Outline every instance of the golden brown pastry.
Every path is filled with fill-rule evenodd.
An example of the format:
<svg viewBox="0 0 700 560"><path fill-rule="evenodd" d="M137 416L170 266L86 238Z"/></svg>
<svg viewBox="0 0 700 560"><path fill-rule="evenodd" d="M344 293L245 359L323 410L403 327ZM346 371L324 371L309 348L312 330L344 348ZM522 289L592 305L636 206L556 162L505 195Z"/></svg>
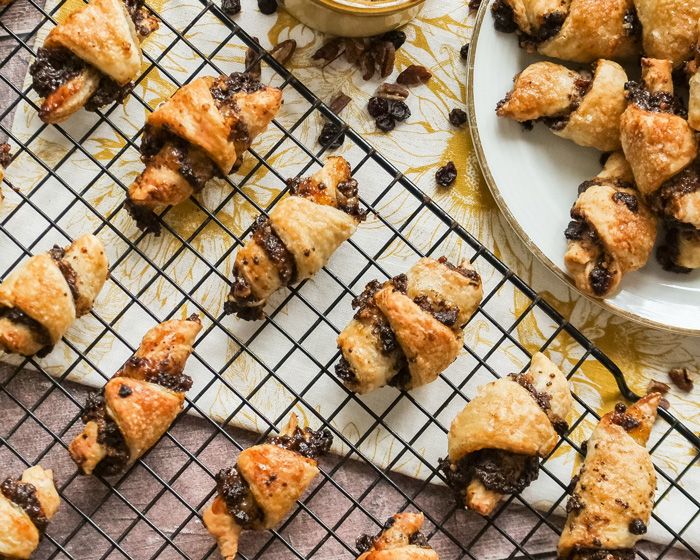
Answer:
<svg viewBox="0 0 700 560"><path fill-rule="evenodd" d="M580 185L578 198L571 211L571 220L565 232L568 242L565 263L577 286L582 292L594 297L606 297L613 293L624 275L640 268L646 264L655 243L657 232L657 219L645 203L641 194L635 187L632 172L622 152L614 152L608 159L602 172L595 178Z"/></svg>
<svg viewBox="0 0 700 560"><path fill-rule="evenodd" d="M29 71L33 79L33 87L40 96L45 98L39 112L40 119L47 123L61 123L83 107L92 112L113 102L122 103L134 87L133 81L141 70L142 58L140 43L158 28L159 20L143 6L143 0L94 0L88 4L77 9L51 31L37 52L37 56Z"/></svg>
<svg viewBox="0 0 700 560"><path fill-rule="evenodd" d="M555 365L540 352L533 356L529 370L523 374L514 374L480 387L476 396L453 421L448 436L448 458L440 460L439 466L455 496L459 506L471 509L482 515L488 515L496 506L504 494L519 493L539 476L539 458L549 456L559 439L569 428L565 420L573 403L567 379Z"/></svg>
<svg viewBox="0 0 700 560"><path fill-rule="evenodd" d="M603 417L584 447L585 458L578 473L572 480L573 493L567 504L568 517L558 545L558 557L563 560L586 560L594 558L621 559L635 558L634 545L646 532L653 506L656 487L656 476L650 456L645 446L653 426L661 397L660 393L652 393L643 398L628 409L621 403L617 404L614 410Z"/></svg>
<svg viewBox="0 0 700 560"><path fill-rule="evenodd" d="M502 117L510 118L529 126L538 121L544 122L556 135L573 140L579 145L594 147L603 151L619 150L621 146L619 128L620 118L627 105L625 90L627 76L620 64L607 60L600 60L596 63L593 77L587 72L576 72L557 64L541 62L530 65L514 78L514 87L497 106L497 114Z"/></svg>
<svg viewBox="0 0 700 560"><path fill-rule="evenodd" d="M290 196L279 201L267 217L261 215L255 220L253 238L237 254L234 266L232 287L224 311L246 320L257 320L265 317L263 309L269 297L276 291L286 286L298 283L311 277L325 265L339 246L353 235L359 223L365 219L366 213L360 209L357 181L351 177L351 167L343 157L331 157L320 171L311 177L288 180Z"/></svg>
<svg viewBox="0 0 700 560"><path fill-rule="evenodd" d="M336 339L342 355L335 371L347 388L362 395L388 385L407 390L414 389L432 382L456 359L463 345L463 328L477 309L483 297L481 279L467 258L457 268L442 257L438 260L427 258L420 259L408 272L382 284L375 280L369 283L362 294L353 301L353 309L357 309L356 315Z"/></svg>
<svg viewBox="0 0 700 560"><path fill-rule="evenodd" d="M693 56L693 50L698 40L698 23L700 19L700 4L695 0L634 0L638 17L642 27L642 33L643 53L650 58L669 60L675 68Z"/></svg>
<svg viewBox="0 0 700 560"><path fill-rule="evenodd" d="M297 416L293 412L287 425L278 436L269 437L265 443L251 447L241 452L236 465L221 471L216 476L217 496L203 514L203 521L208 530L216 540L222 556L227 560L233 560L237 553L240 534L244 530L269 530L279 523L303 494L318 473L317 462L320 457L329 451L333 439L329 430L315 431L309 428L299 429Z"/></svg>
<svg viewBox="0 0 700 560"><path fill-rule="evenodd" d="M9 165L12 159L12 155L10 152L11 148L9 144L5 143L0 143L0 183L2 183L6 169ZM0 210L2 210L4 197L0 188Z"/></svg>
<svg viewBox="0 0 700 560"><path fill-rule="evenodd" d="M399 513L388 519L379 534L375 536L364 534L357 538L357 547L361 554L357 560L440 560L437 554L430 546L426 538L420 531L425 516L421 513L415 514L411 513Z"/></svg>
<svg viewBox="0 0 700 560"><path fill-rule="evenodd" d="M52 470L45 470L38 465L25 470L20 480L9 476L0 486L0 557L10 560L19 559L28 559L39 543L51 519L57 511L61 500L54 486Z"/></svg>
<svg viewBox="0 0 700 560"><path fill-rule="evenodd" d="M617 59L630 57L639 51L637 36L640 31L632 0L497 0L491 7L497 31L509 33L517 33L521 47L529 51L560 59L586 63L601 59Z"/></svg>
<svg viewBox="0 0 700 560"><path fill-rule="evenodd" d="M108 264L104 249L97 237L86 233L65 249L56 246L49 252L32 257L15 270L0 285L0 350L25 355L46 355L61 338L74 320L88 313L109 275Z"/></svg>
<svg viewBox="0 0 700 560"><path fill-rule="evenodd" d="M661 247L657 256L666 269L686 273L690 267L681 266L697 260L690 248L696 236L692 233L700 229L700 164L698 160L698 143L695 132L686 119L686 113L681 103L674 95L671 62L666 60L642 59L643 81L641 85L631 83L628 92L629 104L621 119L621 137L624 153L632 169L636 183L652 210L666 221L667 232L666 243ZM678 243L684 241L682 251Z"/></svg>
<svg viewBox="0 0 700 560"><path fill-rule="evenodd" d="M184 373L186 361L193 351L192 345L202 327L198 315L193 315L186 320L170 320L153 327L144 337L138 350L112 378L101 391L89 394L82 416L85 427L69 446L69 452L82 474L110 475L120 473L138 459L159 440L182 410L186 392L192 385L192 379Z"/></svg>
<svg viewBox="0 0 700 560"><path fill-rule="evenodd" d="M239 168L244 154L258 135L264 131L276 115L282 104L282 92L278 89L264 86L246 74L234 73L229 76L201 77L180 88L171 99L162 104L148 116L141 146L141 158L146 168L130 187L126 204L127 209L142 230L159 234L161 229L153 212L169 205L177 205L204 188L205 184L215 176L226 176Z"/></svg>

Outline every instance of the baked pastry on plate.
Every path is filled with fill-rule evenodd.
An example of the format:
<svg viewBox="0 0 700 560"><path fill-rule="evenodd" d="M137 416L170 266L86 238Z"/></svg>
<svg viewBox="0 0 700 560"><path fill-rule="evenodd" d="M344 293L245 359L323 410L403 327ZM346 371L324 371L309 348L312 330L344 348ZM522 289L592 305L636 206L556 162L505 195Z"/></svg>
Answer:
<svg viewBox="0 0 700 560"><path fill-rule="evenodd" d="M192 385L192 379L184 373L186 361L193 351L192 345L202 327L198 315L193 315L186 320L170 320L153 327L144 337L138 350L107 383L103 390L88 396L82 417L85 427L69 446L69 452L82 474L114 475L121 472L131 465L159 440L182 410L186 392Z"/></svg>
<svg viewBox="0 0 700 560"><path fill-rule="evenodd" d="M483 297L481 278L468 260L464 258L458 268L442 257L438 260L427 258L420 259L408 272L382 284L375 280L369 283L362 294L353 301L353 309L357 309L356 315L336 339L342 355L335 371L347 388L358 393L365 394L387 385L406 390L414 389L432 382L456 359L463 345L463 328L476 311Z"/></svg>
<svg viewBox="0 0 700 560"><path fill-rule="evenodd" d="M237 553L240 534L244 530L262 530L271 529L281 521L306 490L318 473L317 462L320 457L329 451L333 438L329 430L315 431L310 428L299 429L297 417L293 412L287 425L278 436L271 436L262 444L251 447L241 452L236 465L221 471L216 475L217 495L213 503L203 512L204 525L216 540L222 556L227 560L233 560Z"/></svg>
<svg viewBox="0 0 700 560"><path fill-rule="evenodd" d="M142 64L141 42L158 28L159 20L143 6L143 0L126 1L118 0L94 0L71 13L49 33L29 70L33 80L32 85L36 92L44 99L39 112L40 119L47 123L61 123L84 106L89 111L95 111L113 102L122 103L131 91Z"/></svg>
<svg viewBox="0 0 700 560"><path fill-rule="evenodd" d="M425 517L422 513L415 514L411 513L399 513L388 519L380 533L375 536L364 534L357 538L357 547L361 554L357 560L440 560L437 554L430 546L426 538L420 531Z"/></svg>
<svg viewBox="0 0 700 560"><path fill-rule="evenodd" d="M153 211L183 202L193 194L201 191L211 178L226 176L239 168L244 154L258 135L264 131L276 115L282 104L282 90L265 86L242 73L234 73L229 76L201 77L183 86L169 99L148 116L140 148L145 169L131 185L125 206L141 230L158 234L161 229Z"/></svg>
<svg viewBox="0 0 700 560"><path fill-rule="evenodd" d="M700 3L695 0L634 0L637 16L641 25L642 43L644 55L650 58L669 60L675 68L694 56L694 48L699 40L698 22L700 22Z"/></svg>
<svg viewBox="0 0 700 560"><path fill-rule="evenodd" d="M279 201L268 216L261 215L255 220L252 240L237 252L234 266L232 287L225 306L225 312L246 320L258 320L266 317L263 309L268 299L275 291L310 278L322 268L341 244L353 235L359 223L365 220L366 214L360 207L357 181L351 177L351 167L343 157L330 157L322 169L311 177L288 180L290 196Z"/></svg>
<svg viewBox="0 0 700 560"><path fill-rule="evenodd" d="M652 462L646 447L656 416L661 397L660 393L653 393L643 398L628 409L621 403L603 417L584 447L585 459L571 484L572 494L566 506L568 517L557 548L558 557L563 560L591 560L595 558L608 558L631 559L635 558L634 545L646 533L652 511L656 486L656 476Z"/></svg>
<svg viewBox="0 0 700 560"><path fill-rule="evenodd" d="M20 479L9 477L0 485L0 557L10 560L19 559L28 559L37 547L51 519L57 511L60 504L60 499L54 485L53 472L37 465L25 470Z"/></svg>
<svg viewBox="0 0 700 560"><path fill-rule="evenodd" d="M553 451L561 435L569 429L565 420L573 402L567 379L555 365L540 352L533 356L528 372L513 375L479 387L477 395L452 422L448 437L448 458L440 460L439 468L443 473L460 507L467 507L482 515L490 514L504 495L520 492L539 476L539 459L548 455Z"/></svg>
<svg viewBox="0 0 700 560"><path fill-rule="evenodd" d="M586 294L595 297L607 297L614 292L623 276L644 266L647 262L655 243L657 232L657 219L645 203L641 194L635 187L632 171L622 152L615 152L609 156L604 168L597 177L580 185L578 198L571 211L571 221L565 232L568 242L565 263L578 288Z"/></svg>
<svg viewBox="0 0 700 560"><path fill-rule="evenodd" d="M65 249L56 246L49 252L31 257L8 276L0 285L0 351L25 355L46 355L57 344L68 328L75 320L89 312L109 275L108 264L104 248L96 236L85 234Z"/></svg>
<svg viewBox="0 0 700 560"><path fill-rule="evenodd" d="M597 60L593 75L587 72L576 72L561 65L545 62L540 62L530 65L514 78L514 87L497 106L497 114L502 117L510 118L529 126L538 121L546 124L554 134L572 140L582 146L593 147L603 151L612 151L621 149L619 125L621 116L627 105L625 86L628 80L624 69L617 63L607 60Z"/></svg>
<svg viewBox="0 0 700 560"><path fill-rule="evenodd" d="M667 232L666 243L659 250L658 257L665 269L684 272L700 267L700 236L697 232L700 228L700 165L698 161L698 142L695 132L686 120L687 114L679 99L675 97L672 76L672 66L670 61L644 58L642 62L642 84L631 83L628 90L629 104L621 119L621 137L623 150L632 170L637 186L646 199L651 209L665 221Z"/></svg>

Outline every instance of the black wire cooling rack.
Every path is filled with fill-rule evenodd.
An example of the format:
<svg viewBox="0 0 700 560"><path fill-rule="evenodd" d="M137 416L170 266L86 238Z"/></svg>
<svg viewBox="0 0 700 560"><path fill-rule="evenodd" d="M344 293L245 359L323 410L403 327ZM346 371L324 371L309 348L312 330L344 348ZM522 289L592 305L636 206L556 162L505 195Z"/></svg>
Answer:
<svg viewBox="0 0 700 560"><path fill-rule="evenodd" d="M321 462L322 474L280 527L265 533L246 533L241 543L241 558L356 558L355 539L362 532L375 532L384 519L399 510L422 510L426 516L425 532L442 559L552 557L563 520L554 513L565 502L572 466L562 472L545 459L538 482L555 489L558 499L544 505L517 495L507 498L488 519L456 509L446 488L432 484L440 481L435 463L422 456L420 444L422 437L445 436L452 418L485 379L508 374L498 364L503 353L526 360L536 348L518 340L519 327L534 319L551 326L538 343L542 350L565 346L577 357L567 373L576 388L583 369L593 365L613 376L623 397L635 399L619 369L581 333L347 125L215 5L201 1L184 28L176 28L160 15L174 42L161 53L144 55L149 65L177 87L183 84L162 63L170 48L187 48L198 63L185 79L222 72L215 57L226 44L254 48L287 96L293 93L308 104L291 125L272 124L279 139L264 153L250 152L255 164L246 175L229 177L230 194L214 208L193 199L202 221L184 237L166 209L160 216L165 235L176 241L177 249L159 260L152 257L144 234L122 232L118 206L106 212L92 204L87 192L100 180L107 180L125 191L128 185L115 171L115 163L128 151L137 149L142 128L127 134L114 117L117 107L107 108L87 131L77 135L64 126L54 127L66 150L60 161L44 162L32 144L46 128L45 124L24 142L12 133L9 120L22 100L36 110L35 96L5 75L10 63L32 56L35 36L57 13L64 1L48 13L33 0L14 0L27 3L30 14L19 31L2 22L11 7L0 11L0 26L10 53L0 64L0 131L12 141L18 152L44 171L43 178L29 190L15 183L16 206L0 220L0 237L17 250L0 256L0 276L4 277L50 234L71 240L62 220L77 205L83 205L98 222L95 234L109 234L123 249L112 267L111 283L128 296L128 304L106 320L97 306L90 319L98 327L94 340L61 342L69 360L59 372L32 358L0 368L0 475L7 476L35 463L55 469L63 503L35 557L40 558L207 558L219 555L199 519L213 492L213 476L220 467L234 464L237 451L262 440L294 410L302 410L312 425L328 427L341 445L341 452ZM344 322L336 317L369 278L387 278L397 271L385 270L383 256L398 246L414 257L458 251L469 256L487 282L484 301L469 327L479 321L497 335L485 351L466 346L459 374L441 376L450 396L436 406L423 403L420 397L386 388L382 404L348 393L332 372L338 353L318 357L308 350L307 341L324 336L330 349ZM222 219L222 209L233 201L266 213L284 193L284 179L268 161L287 143L295 147L301 174L314 170L326 155L314 142L302 141L300 131L313 122L316 137L324 118L338 124L350 150L355 176L366 175L375 187L371 197L360 187L371 221L382 228L381 242L369 248L353 237L349 251L335 257L322 273L336 289L319 299L302 284L286 292L264 322L246 327L199 301L200 287L213 280L225 287L230 259L251 229L236 233ZM135 309L153 323L182 315L183 310L200 313L205 327L191 359L207 369L212 379L188 396L185 410L162 441L122 476L107 480L77 476L65 448L81 427L80 411L87 390L67 379L76 368L87 365L107 380L114 372L104 370L92 351L103 337L112 336L131 352L139 341L128 335L128 315ZM650 447L659 479L658 503L670 498L683 503L684 514L654 515L654 523L663 533L663 544L641 544L639 553L644 559L700 555L686 539L700 528L699 489L683 483L698 466L699 438L663 409ZM598 418L583 390L575 399L575 419L553 456L570 446L577 450ZM222 383L238 400L227 417L214 422L199 403L214 383ZM265 373L252 391L244 395L223 375L237 360L249 359ZM213 18L229 31L218 47L206 54L187 36L204 18ZM87 140L98 127L106 125L123 141L123 148L106 164L94 156ZM198 251L193 242L210 225L225 230L231 245L214 260ZM77 155L88 158L98 170L90 184L74 185L57 169ZM169 277L169 266L184 253L204 264L204 273L184 286ZM278 183L279 194L262 207L245 189L249 180L264 171ZM237 349L225 363L214 365L209 349L202 351L201 341L214 331L224 333ZM255 398L269 382L278 385L289 397L275 418L260 411ZM375 465L364 444L380 435L393 438L392 454L382 469ZM329 382L338 399L333 413L320 414L311 398L314 386ZM61 211L49 212L35 195L48 183L70 194ZM13 235L13 220L28 210L42 225L30 242ZM157 281L167 283L170 293L164 312L156 313L141 301ZM145 262L153 274L134 285L119 275L120 266L131 258ZM369 420L352 438L337 428L336 418L349 408ZM304 387L297 387L283 364L300 355L314 375ZM439 232L425 244L413 236L427 215L439 222ZM263 435L227 426L239 413L254 418ZM287 348L274 363L265 357L265 340L285 341ZM290 324L283 310L297 306L313 318L305 325ZM419 465L423 481L391 472L409 460ZM395 421L392 413L410 402L412 430ZM401 197L403 212L399 220L386 216L386 201ZM507 296L523 302L514 314L505 314L497 302ZM664 460L668 452L678 457L675 467ZM133 99L149 110L149 103L134 93Z"/></svg>

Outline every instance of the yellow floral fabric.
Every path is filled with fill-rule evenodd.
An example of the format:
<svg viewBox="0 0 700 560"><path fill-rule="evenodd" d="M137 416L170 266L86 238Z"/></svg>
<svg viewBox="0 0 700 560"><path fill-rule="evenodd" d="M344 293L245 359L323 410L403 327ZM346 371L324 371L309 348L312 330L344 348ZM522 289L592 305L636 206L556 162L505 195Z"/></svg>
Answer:
<svg viewBox="0 0 700 560"><path fill-rule="evenodd" d="M114 263L113 278L99 298L95 311L134 347L157 318L184 317L197 310L181 293L195 289L193 298L215 317L220 317L235 252L226 229L240 236L258 215L249 199L264 207L272 203L285 185L250 155L233 181L250 175L243 190L232 197L229 183L215 179L197 199L218 218L200 229L206 214L191 200L168 212L166 220L190 246L190 250L173 234L145 238L134 252L121 236L133 242L140 236L132 221L120 207L126 188L142 168L136 146L124 140L141 129L148 111L139 99L153 108L173 94L179 82L216 72L204 66L199 51L225 72L242 71L246 48L196 0L155 0L149 5L187 40L182 42L166 24L143 45L146 53L162 65L162 72L144 59L143 76L127 104L108 110L112 127L83 111L61 126L64 133L51 126L33 138L40 124L35 108L21 104L12 132L76 191L71 192L56 181L25 151L8 171L7 178L50 216L66 208L59 225L74 237L86 231L97 231ZM396 69L387 82L412 63L427 67L434 76L427 85L412 88L408 103L413 115L388 135L377 130L365 107L382 80L362 81L361 72L341 59L324 66L311 58L327 37L300 24L281 8L275 16L262 16L250 1L233 20L268 48L293 37L299 46L288 66L295 76L326 103L341 91L353 99L341 116L456 220L481 241L619 365L633 390L643 394L650 378L668 382L668 369L683 365L693 372L700 368L700 340L646 328L612 315L573 291L532 256L501 215L482 178L466 126L458 129L448 122L452 108L466 109L466 65L458 51L471 38L472 20L464 0L428 0L422 14L404 29L409 40L397 53ZM264 419L280 420L299 393L309 406L295 405L306 421L319 424L309 407L322 414L371 461L418 478L432 476L420 459L433 464L446 453L445 430L466 401L441 380L412 393L419 409L406 398L390 408L399 393L389 388L349 402L336 380L319 373L320 366L330 365L335 352L335 333L318 327L302 344L303 350L292 350L289 337L311 328L316 317L303 303L293 298L274 319L280 329L268 325L245 352L239 343L253 337L258 325L225 318L226 333L209 322L187 369L196 382L189 396L214 419L257 430L269 428ZM527 366L527 358L514 339L532 354L548 341L547 355L567 373L584 360L571 385L577 395L600 413L610 409L619 396L613 376L541 312L530 310L530 302L480 257L474 262L484 281L486 292L497 291L484 307L490 318L479 313L465 330L465 344L502 376ZM439 252L455 260L474 252L454 233L442 240L446 226L397 185L381 196L389 181L376 166L364 162L357 174L364 201L378 200L375 208L386 222L399 229L419 251L428 251L439 242ZM39 363L54 375L62 375L71 363L71 379L98 386L130 355L130 349L90 316L75 323L66 338L79 349L91 348L83 361L64 343ZM393 239L383 222L372 215L352 239L392 275L405 271L417 258L412 247ZM253 146L282 177L290 177L307 170L308 156L273 126ZM316 112L298 122L311 107L290 87L285 88L285 103L277 120L311 151L320 150L316 140L324 121ZM671 434L655 451L656 462L673 478L682 473L696 453L679 435ZM479 384L494 380L467 351L443 375L454 385L462 386L464 395L473 397ZM27 246L41 237L33 253L66 241L52 229L42 238L46 225L19 218L6 225ZM668 397L672 411L696 432L700 430L699 406L694 397L674 389ZM302 289L303 297L322 310L341 292L322 272ZM562 486L544 475L524 493L525 499L546 510L562 495ZM351 280L364 263L358 252L343 245L328 266L342 280ZM660 516L674 514L679 530L695 511L675 490L666 493L657 508ZM578 462L577 454L563 444L547 467L561 481L568 481ZM435 170L452 160L460 173L450 189L435 185ZM340 330L352 315L349 295L327 317ZM363 163L365 155L348 141L337 151L355 166ZM588 437L596 420L587 415L570 437L579 443ZM684 476L684 487L697 498L700 476L695 465ZM69 0L58 10L57 19L63 20L83 0ZM263 81L277 86L283 81L268 68L263 68ZM650 538L670 542L668 531L652 527ZM9 192L5 212L10 212L21 200ZM132 304L125 287L156 317ZM406 451L387 428L411 443L412 451ZM488 318L512 328L512 341ZM19 250L9 242L0 248L16 259ZM428 414L436 414L438 422L422 432ZM222 373L225 384L213 378L205 364ZM384 425L377 425L367 410L383 416ZM208 274L202 260L212 264L220 274ZM285 384L271 378L266 368L275 369ZM283 302L289 292L274 297L271 308ZM700 533L697 525L686 532L688 540ZM52 25L46 25L37 40L39 46ZM97 211L75 202L76 193ZM377 270L369 270L364 281L380 276ZM346 452L348 447L336 440L336 452ZM578 403L571 424L583 413ZM76 151L67 134L81 145ZM658 441L667 425L659 427ZM662 479L660 493L669 485ZM357 294L364 284L352 287Z"/></svg>

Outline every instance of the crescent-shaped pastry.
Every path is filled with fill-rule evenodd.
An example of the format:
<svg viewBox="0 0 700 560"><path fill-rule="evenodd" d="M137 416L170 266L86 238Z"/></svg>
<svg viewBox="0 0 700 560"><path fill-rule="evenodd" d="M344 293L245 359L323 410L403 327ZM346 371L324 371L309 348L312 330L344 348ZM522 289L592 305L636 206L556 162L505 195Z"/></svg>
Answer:
<svg viewBox="0 0 700 560"><path fill-rule="evenodd" d="M244 530L269 530L279 523L303 494L318 473L317 462L320 457L329 451L333 439L329 430L315 431L309 428L299 429L297 416L293 412L287 425L278 436L271 436L262 444L251 447L241 452L234 467L224 469L217 474L217 495L213 502L203 513L204 525L216 540L222 556L227 560L233 560L237 553L240 534Z"/></svg>
<svg viewBox="0 0 700 560"><path fill-rule="evenodd" d="M661 398L660 393L651 393L627 409L622 403L617 404L614 410L603 417L584 447L585 458L577 474L572 481L573 493L566 506L568 517L557 548L558 557L563 560L587 560L595 558L607 558L634 557L634 544L646 533L652 511L656 486L656 476L650 456L645 446L654 423Z"/></svg>
<svg viewBox="0 0 700 560"><path fill-rule="evenodd" d="M34 256L9 275L0 285L0 350L24 355L47 354L58 342L75 319L88 313L109 275L108 264L104 248L96 236L85 234L65 249L56 246L47 253Z"/></svg>
<svg viewBox="0 0 700 560"><path fill-rule="evenodd" d="M0 184L3 181L5 172L7 168L11 162L12 158L12 154L10 152L11 146L5 142L0 145ZM2 210L4 197L0 188L0 211Z"/></svg>
<svg viewBox="0 0 700 560"><path fill-rule="evenodd" d="M698 41L698 23L700 19L700 4L695 0L634 0L638 17L642 27L642 35L643 51L646 57L671 61L672 65L676 67L693 56L693 51Z"/></svg>
<svg viewBox="0 0 700 560"><path fill-rule="evenodd" d="M587 63L600 59L617 59L630 57L638 51L638 41L639 25L632 0L496 0L491 8L497 30L509 33L517 32L521 47L529 51L564 60Z"/></svg>
<svg viewBox="0 0 700 560"><path fill-rule="evenodd" d="M439 468L445 476L447 484L452 488L459 506L471 509L482 515L489 515L504 495L520 492L538 477L539 459L551 453L560 437L569 428L565 420L573 403L567 379L555 365L540 352L533 356L529 370L524 374L515 374L480 387L476 396L453 421L448 436L448 458L440 460Z"/></svg>
<svg viewBox="0 0 700 560"><path fill-rule="evenodd" d="M438 260L422 258L405 274L400 275L382 285L377 281L370 282L363 293L352 302L356 315L336 339L343 356L334 370L348 389L361 394L365 394L387 385L406 390L414 389L432 382L457 358L463 343L463 328L477 309L484 295L480 277L469 261L465 258L457 268L442 257Z"/></svg>
<svg viewBox="0 0 700 560"><path fill-rule="evenodd" d="M685 65L685 70L689 78L688 123L695 131L700 131L700 38L695 48L695 57ZM698 36L700 37L700 19L698 19Z"/></svg>
<svg viewBox="0 0 700 560"><path fill-rule="evenodd" d="M422 513L415 514L411 513L399 513L388 519L379 534L374 536L367 534L363 534L357 538L357 547L361 554L357 560L440 560L437 554L430 546L426 538L420 531L425 518Z"/></svg>
<svg viewBox="0 0 700 560"><path fill-rule="evenodd" d="M110 475L119 473L131 465L159 440L182 410L186 392L192 385L192 379L184 373L185 364L193 350L192 345L202 327L198 315L193 315L186 320L170 320L153 327L144 337L138 350L108 382L101 392L89 394L82 417L85 427L69 446L69 451L82 474Z"/></svg>
<svg viewBox="0 0 700 560"><path fill-rule="evenodd" d="M684 265L696 264L698 251L696 230L700 229L700 163L698 159L698 142L695 131L690 127L681 103L674 95L671 62L666 60L642 59L643 81L641 85L631 83L628 92L630 103L621 119L621 137L624 153L632 169L638 188L644 195L651 209L665 221L667 233L665 243L659 249L657 256L665 269L680 272L687 272L692 268Z"/></svg>
<svg viewBox="0 0 700 560"><path fill-rule="evenodd" d="M331 157L320 171L311 177L288 180L290 195L277 203L268 217L260 216L256 219L252 240L237 253L233 270L233 283L224 311L246 320L258 320L265 317L263 309L269 297L277 290L310 278L324 266L339 246L353 235L359 223L365 219L365 212L359 208L358 183L351 176L351 167L343 157Z"/></svg>
<svg viewBox="0 0 700 560"><path fill-rule="evenodd" d="M655 243L657 232L657 219L645 203L643 197L635 187L632 172L622 152L615 152L608 159L602 172L592 180L584 182L579 188L579 196L571 211L572 220L566 230L565 235L569 242L564 262L580 290L593 297L605 297L614 292L623 276L644 266L647 262Z"/></svg>
<svg viewBox="0 0 700 560"><path fill-rule="evenodd" d="M38 465L24 471L21 478L8 477L0 486L0 557L10 560L19 559L28 559L37 547L51 519L58 509L60 502L59 496L54 486L52 470L45 470Z"/></svg>
<svg viewBox="0 0 700 560"><path fill-rule="evenodd" d="M246 74L234 73L229 76L201 77L182 87L169 99L148 116L141 146L142 159L146 168L130 187L126 204L127 209L142 230L159 234L160 230L154 211L169 205L177 205L204 188L205 184L215 176L226 176L240 167L243 155L258 135L264 131L276 115L282 105L282 92L278 89L264 86Z"/></svg>
<svg viewBox="0 0 700 560"><path fill-rule="evenodd" d="M48 123L60 123L83 107L90 111L94 111L115 101L122 103L133 88L133 81L141 70L142 56L140 43L158 28L159 20L143 6L143 0L125 2L121 0L94 0L88 4L77 9L51 31L37 52L37 56L29 71L33 79L33 87L44 99L39 114L41 121Z"/></svg>
<svg viewBox="0 0 700 560"><path fill-rule="evenodd" d="M510 118L529 126L534 122L542 121L557 135L572 140L582 146L591 146L603 151L615 151L621 148L619 128L620 118L627 105L625 90L627 76L620 64L607 60L598 60L593 76L586 72L579 73L549 62L541 62L530 65L514 78L514 87L497 106L497 115Z"/></svg>

